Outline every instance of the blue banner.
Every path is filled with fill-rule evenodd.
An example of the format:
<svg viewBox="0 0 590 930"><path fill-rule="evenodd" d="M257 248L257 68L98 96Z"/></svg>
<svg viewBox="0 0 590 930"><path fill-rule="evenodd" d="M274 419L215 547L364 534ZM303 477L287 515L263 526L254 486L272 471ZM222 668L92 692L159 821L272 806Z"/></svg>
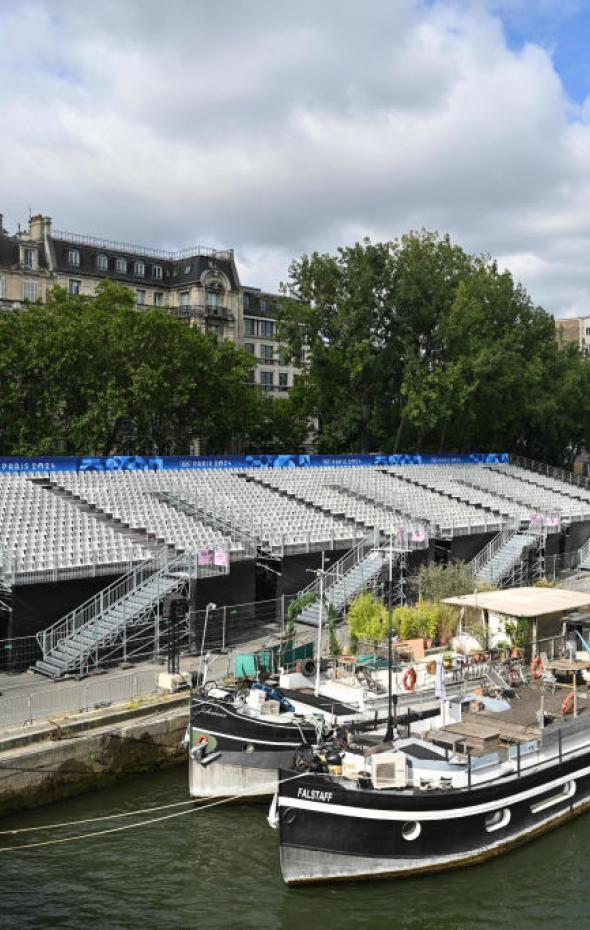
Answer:
<svg viewBox="0 0 590 930"><path fill-rule="evenodd" d="M100 471L147 471L260 468L348 467L385 465L480 464L508 463L509 453L474 453L466 455L373 454L345 455L279 455L215 456L170 456L40 457L29 458L13 457L0 457L0 474L18 473Z"/></svg>

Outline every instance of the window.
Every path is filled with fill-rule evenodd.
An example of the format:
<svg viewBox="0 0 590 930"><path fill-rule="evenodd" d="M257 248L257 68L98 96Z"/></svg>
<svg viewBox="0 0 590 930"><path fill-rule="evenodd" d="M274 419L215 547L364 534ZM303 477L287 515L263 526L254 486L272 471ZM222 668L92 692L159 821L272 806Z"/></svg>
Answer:
<svg viewBox="0 0 590 930"><path fill-rule="evenodd" d="M267 303L265 299L264 298L260 298L259 306L261 311L266 311L267 307Z"/></svg>
<svg viewBox="0 0 590 930"><path fill-rule="evenodd" d="M255 354L255 345L252 343L244 343L243 346L244 350L248 352L253 355Z"/></svg>
<svg viewBox="0 0 590 930"><path fill-rule="evenodd" d="M180 295L180 305L181 307L185 307L189 306L189 292L182 292Z"/></svg>
<svg viewBox="0 0 590 930"><path fill-rule="evenodd" d="M108 259L106 255L101 254L96 257L96 264L97 270L102 271L108 271Z"/></svg>
<svg viewBox="0 0 590 930"><path fill-rule="evenodd" d="M144 276L145 272L145 264L140 261L134 261L134 274L137 276Z"/></svg>
<svg viewBox="0 0 590 930"><path fill-rule="evenodd" d="M243 305L244 309L250 309L250 295L248 294L244 294L243 299Z"/></svg>
<svg viewBox="0 0 590 930"><path fill-rule="evenodd" d="M279 351L278 356L278 364L283 366L288 364L287 362L285 353L283 351Z"/></svg>
<svg viewBox="0 0 590 930"><path fill-rule="evenodd" d="M154 306L163 306L163 293L161 292L154 292L153 299Z"/></svg>
<svg viewBox="0 0 590 930"><path fill-rule="evenodd" d="M23 298L25 301L34 302L37 300L37 283L33 281L23 281Z"/></svg>
<svg viewBox="0 0 590 930"><path fill-rule="evenodd" d="M256 329L256 321L251 318L244 318L244 331L246 336L257 336Z"/></svg>
<svg viewBox="0 0 590 930"><path fill-rule="evenodd" d="M538 813L548 808L559 804L573 797L576 791L576 782L572 780L566 783L555 793L535 803L531 804L531 813Z"/></svg>
<svg viewBox="0 0 590 930"><path fill-rule="evenodd" d="M5 277L1 276L0 277L0 299L5 298L6 296L6 281Z"/></svg>
<svg viewBox="0 0 590 930"><path fill-rule="evenodd" d="M273 345L261 345L260 350L260 355L262 360L267 364L272 364L273 360Z"/></svg>
<svg viewBox="0 0 590 930"><path fill-rule="evenodd" d="M127 260L123 258L117 258L115 262L115 270L120 273L127 273Z"/></svg>
<svg viewBox="0 0 590 930"><path fill-rule="evenodd" d="M80 252L77 250L68 250L67 254L67 258L68 264L76 267L80 267Z"/></svg>
<svg viewBox="0 0 590 930"><path fill-rule="evenodd" d="M154 265L152 268L152 275L155 279L160 280L161 280L163 276L163 272L162 267L158 265Z"/></svg>
<svg viewBox="0 0 590 930"><path fill-rule="evenodd" d="M585 333L586 335L590 335L590 327L586 327Z"/></svg>
<svg viewBox="0 0 590 930"><path fill-rule="evenodd" d="M274 321L264 320L260 322L260 335L264 337L273 337L274 333Z"/></svg>
<svg viewBox="0 0 590 930"><path fill-rule="evenodd" d="M507 826L510 820L510 811L507 809L499 809L487 815L484 822L485 828L487 832L494 832Z"/></svg>
<svg viewBox="0 0 590 930"><path fill-rule="evenodd" d="M76 280L70 279L68 283L68 293L73 296L79 295L81 291L81 280Z"/></svg>
<svg viewBox="0 0 590 930"><path fill-rule="evenodd" d="M36 267L36 250L31 248L24 248L24 262L25 266L32 269Z"/></svg>
<svg viewBox="0 0 590 930"><path fill-rule="evenodd" d="M265 389L272 389L274 382L274 371L261 371L260 376L260 385Z"/></svg>
<svg viewBox="0 0 590 930"><path fill-rule="evenodd" d="M185 274L189 274L190 273L192 269L192 265L189 264L184 267L184 272Z"/></svg>
<svg viewBox="0 0 590 930"><path fill-rule="evenodd" d="M416 821L410 821L403 824L401 833L403 838L407 841L412 841L418 838L421 833L421 824Z"/></svg>
<svg viewBox="0 0 590 930"><path fill-rule="evenodd" d="M220 294L216 291L207 291L207 306L212 309L218 309L220 305Z"/></svg>
<svg viewBox="0 0 590 930"><path fill-rule="evenodd" d="M288 373L284 372L280 372L282 373L279 373L279 387L284 388L288 388Z"/></svg>
<svg viewBox="0 0 590 930"><path fill-rule="evenodd" d="M145 290L138 289L137 291L136 289L136 303L141 306L145 304Z"/></svg>

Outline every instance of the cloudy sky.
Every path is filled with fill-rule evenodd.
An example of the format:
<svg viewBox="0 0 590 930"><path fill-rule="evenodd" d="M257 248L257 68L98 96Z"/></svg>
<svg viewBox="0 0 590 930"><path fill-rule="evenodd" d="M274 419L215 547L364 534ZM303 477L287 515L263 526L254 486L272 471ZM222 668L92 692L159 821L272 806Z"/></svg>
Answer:
<svg viewBox="0 0 590 930"><path fill-rule="evenodd" d="M392 238L420 226L447 232L470 251L492 253L529 289L534 299L556 315L590 314L590 3L586 0L496 0L433 2L425 0L241 0L99 0L0 0L0 210L11 233L31 210L51 215L57 228L172 249L199 244L234 247L242 282L272 289L285 279L290 258L303 252L332 249L363 237Z"/></svg>

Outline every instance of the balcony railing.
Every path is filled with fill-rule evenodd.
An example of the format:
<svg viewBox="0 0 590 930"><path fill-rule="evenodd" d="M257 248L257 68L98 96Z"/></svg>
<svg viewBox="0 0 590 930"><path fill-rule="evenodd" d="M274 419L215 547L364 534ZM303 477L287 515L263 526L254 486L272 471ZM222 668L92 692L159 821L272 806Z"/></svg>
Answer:
<svg viewBox="0 0 590 930"><path fill-rule="evenodd" d="M176 261L198 256L202 256L227 260L231 260L234 250L218 250L213 248L201 246L195 246L176 251L166 251L119 241L103 239L64 231L54 230L51 235L52 239L73 244L87 245L92 247L108 249L154 258Z"/></svg>
<svg viewBox="0 0 590 930"><path fill-rule="evenodd" d="M228 322L233 323L235 319L234 315L228 308L206 304L193 305L179 305L168 308L171 313L177 317L183 319L199 318L206 319L219 319Z"/></svg>

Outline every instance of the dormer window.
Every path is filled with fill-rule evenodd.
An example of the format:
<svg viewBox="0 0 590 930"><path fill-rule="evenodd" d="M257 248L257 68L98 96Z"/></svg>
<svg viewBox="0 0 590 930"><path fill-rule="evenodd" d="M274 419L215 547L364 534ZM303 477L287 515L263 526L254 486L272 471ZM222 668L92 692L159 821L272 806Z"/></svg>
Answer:
<svg viewBox="0 0 590 930"><path fill-rule="evenodd" d="M145 276L145 266L144 262L138 261L134 261L134 274L137 276Z"/></svg>
<svg viewBox="0 0 590 930"><path fill-rule="evenodd" d="M36 266L36 250L32 248L24 248L23 253L24 265L30 269L34 269Z"/></svg>
<svg viewBox="0 0 590 930"><path fill-rule="evenodd" d="M152 275L154 278L158 280L162 279L163 274L162 267L158 265L154 265L152 268Z"/></svg>
<svg viewBox="0 0 590 930"><path fill-rule="evenodd" d="M116 272L125 274L127 271L127 260L123 258L116 258L115 264L115 268Z"/></svg>
<svg viewBox="0 0 590 930"><path fill-rule="evenodd" d="M184 267L184 272L185 274L189 274L190 273L192 269L192 265L189 264Z"/></svg>
<svg viewBox="0 0 590 930"><path fill-rule="evenodd" d="M72 266L79 267L80 265L80 252L77 250L68 250L67 254L67 258L68 264Z"/></svg>
<svg viewBox="0 0 590 930"><path fill-rule="evenodd" d="M96 257L96 264L97 270L102 271L108 271L108 259L106 255L101 254Z"/></svg>

